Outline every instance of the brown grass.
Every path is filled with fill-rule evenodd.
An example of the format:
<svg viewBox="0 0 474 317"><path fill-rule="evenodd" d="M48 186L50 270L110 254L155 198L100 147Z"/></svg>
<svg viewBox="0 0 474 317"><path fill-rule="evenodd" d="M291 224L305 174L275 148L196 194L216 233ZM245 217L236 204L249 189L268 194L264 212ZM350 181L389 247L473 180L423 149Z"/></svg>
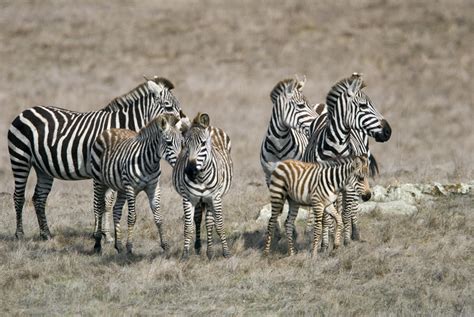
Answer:
<svg viewBox="0 0 474 317"><path fill-rule="evenodd" d="M260 145L270 114L269 91L278 80L297 74L307 74L305 93L312 103L322 102L331 84L355 71L365 73L368 94L393 127L393 137L387 144L370 144L380 163L382 175L373 182L381 184L434 181L463 181L473 179L474 137L472 133L473 104L472 3L466 0L444 1L339 1L334 4L313 2L261 2L179 1L147 1L113 3L90 1L68 3L61 1L3 1L0 5L0 99L3 114L0 119L0 177L0 218L0 309L4 314L37 313L133 314L268 315L280 314L397 315L427 314L440 315L473 315L473 197L447 199L420 206L420 212L412 217L388 216L375 213L361 217L362 234L366 243L357 243L314 261L304 252L287 259L283 242L268 260L260 258L260 246L264 228L254 221L260 207L269 201L258 158ZM212 123L225 129L232 138L236 177L230 194L224 199L224 216L234 258L209 262L204 257L193 257L187 264L178 261L182 246L182 208L178 195L171 189L169 167L163 177L163 211L172 248L171 259L164 259L156 240L156 231L143 196L139 201L135 257L117 256L110 245L101 257L92 255L91 182L57 182L50 196L47 214L55 239L49 242L38 241L38 225L30 202L24 214L26 241L14 242L15 219L12 204L13 181L8 161L6 134L10 122L20 111L32 105L45 104L86 111L104 106L108 101L141 83L143 74L170 78L186 113L209 112ZM300 234L299 248L308 246ZM34 175L27 191L31 198Z"/></svg>

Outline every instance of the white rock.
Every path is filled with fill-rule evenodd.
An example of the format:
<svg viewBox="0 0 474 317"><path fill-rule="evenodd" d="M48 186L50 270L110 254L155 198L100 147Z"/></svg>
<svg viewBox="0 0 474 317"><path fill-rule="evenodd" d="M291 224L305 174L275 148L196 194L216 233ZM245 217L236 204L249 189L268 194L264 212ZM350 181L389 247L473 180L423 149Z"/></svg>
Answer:
<svg viewBox="0 0 474 317"><path fill-rule="evenodd" d="M256 221L260 223L268 224L268 220L270 219L271 215L271 204L266 204L268 205L264 205L260 211ZM278 219L281 228L282 225L283 226L288 214L288 205L286 202L283 207L283 209L282 213ZM303 220L307 218L309 212L308 209L304 208L300 208L297 216L296 221Z"/></svg>

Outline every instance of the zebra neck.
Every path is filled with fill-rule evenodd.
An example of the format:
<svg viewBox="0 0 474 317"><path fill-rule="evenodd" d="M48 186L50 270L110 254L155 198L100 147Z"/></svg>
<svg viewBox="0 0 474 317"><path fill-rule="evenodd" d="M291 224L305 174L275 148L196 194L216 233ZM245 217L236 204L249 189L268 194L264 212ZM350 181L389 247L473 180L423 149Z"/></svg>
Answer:
<svg viewBox="0 0 474 317"><path fill-rule="evenodd" d="M320 158L323 159L332 158L336 156L345 156L349 155L350 145L349 139L350 133L342 127L342 123L337 122L337 116L331 113L328 116L326 124L319 135L318 146L317 150Z"/></svg>
<svg viewBox="0 0 474 317"><path fill-rule="evenodd" d="M149 122L151 118L150 115L146 109L152 109L152 101L151 95L146 95L127 103L121 103L119 99L115 100L107 107L100 111L105 114L104 129L115 128L125 128L137 132Z"/></svg>
<svg viewBox="0 0 474 317"><path fill-rule="evenodd" d="M347 182L351 176L353 171L352 164L352 162L347 162L349 163L344 163L336 167L333 168L337 169L334 172L335 177L336 191L339 191L346 187Z"/></svg>

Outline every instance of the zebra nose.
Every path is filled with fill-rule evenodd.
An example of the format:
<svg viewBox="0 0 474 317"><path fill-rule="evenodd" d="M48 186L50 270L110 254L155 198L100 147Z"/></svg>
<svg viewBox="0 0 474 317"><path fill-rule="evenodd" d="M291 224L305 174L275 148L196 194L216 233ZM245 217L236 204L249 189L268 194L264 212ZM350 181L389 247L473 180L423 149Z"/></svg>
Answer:
<svg viewBox="0 0 474 317"><path fill-rule="evenodd" d="M185 168L185 171L184 171L187 177L192 181L193 181L196 179L198 172L197 168L196 163L195 161L190 161Z"/></svg>
<svg viewBox="0 0 474 317"><path fill-rule="evenodd" d="M371 196L371 192L369 191L365 193L366 194L361 195L361 197L363 201L367 201L370 200Z"/></svg>
<svg viewBox="0 0 474 317"><path fill-rule="evenodd" d="M382 122L381 123L382 131L375 136L375 140L378 142L385 142L389 140L391 136L392 130L388 122L384 119L380 121Z"/></svg>

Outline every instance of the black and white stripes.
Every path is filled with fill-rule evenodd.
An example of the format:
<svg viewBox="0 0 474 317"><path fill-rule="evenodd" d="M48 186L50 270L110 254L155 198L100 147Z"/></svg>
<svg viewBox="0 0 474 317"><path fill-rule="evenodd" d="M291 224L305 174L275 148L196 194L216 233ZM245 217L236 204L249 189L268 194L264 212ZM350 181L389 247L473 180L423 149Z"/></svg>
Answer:
<svg viewBox="0 0 474 317"><path fill-rule="evenodd" d="M144 191L147 195L154 218L160 236L162 249L168 249L163 232L160 210L160 189L159 182L161 173L160 162L162 157L173 166L181 149L182 137L178 119L172 115L160 115L137 133L133 131L124 129L110 129L103 132L93 145L91 158L92 172L94 183L94 193L95 235L96 243L94 248L98 253L101 248L101 222L105 207L105 192L107 188L111 188L117 192L117 200L114 207L115 247L118 252L122 251L120 227L120 220L123 206L126 200L128 205L128 235L126 247L128 252L132 252L132 242L133 228L136 220L135 205L135 197L140 191Z"/></svg>
<svg viewBox="0 0 474 317"><path fill-rule="evenodd" d="M195 249L198 254L201 248L200 237L200 227L203 213L205 214L207 233L207 255L210 259L213 255L212 244L212 237L214 225L221 240L224 257L229 257L230 253L223 226L222 205L222 198L229 190L233 175L233 166L230 154L231 150L231 144L230 139L224 131L209 125L209 115L199 113L194 119L190 128L185 135L184 144L173 171L173 184L178 193L183 197L184 219L184 240L183 259L188 259L194 220L196 228L196 236Z"/></svg>
<svg viewBox="0 0 474 317"><path fill-rule="evenodd" d="M101 110L83 113L53 107L39 106L27 109L14 119L9 129L8 136L10 158L15 184L14 200L17 220L16 236L20 239L23 235L22 211L25 200L25 188L31 168L35 169L37 176L37 182L33 197L34 204L40 228L41 237L47 240L51 236L46 219L45 210L45 203L52 186L54 178L66 180L78 180L91 178L91 168L89 161L92 143L102 131L112 128L125 128L136 131L143 127L152 119L162 113L170 113L178 116L181 109L179 103L170 90L175 87L165 78L155 78L145 82L126 94L116 98L107 106Z"/></svg>

